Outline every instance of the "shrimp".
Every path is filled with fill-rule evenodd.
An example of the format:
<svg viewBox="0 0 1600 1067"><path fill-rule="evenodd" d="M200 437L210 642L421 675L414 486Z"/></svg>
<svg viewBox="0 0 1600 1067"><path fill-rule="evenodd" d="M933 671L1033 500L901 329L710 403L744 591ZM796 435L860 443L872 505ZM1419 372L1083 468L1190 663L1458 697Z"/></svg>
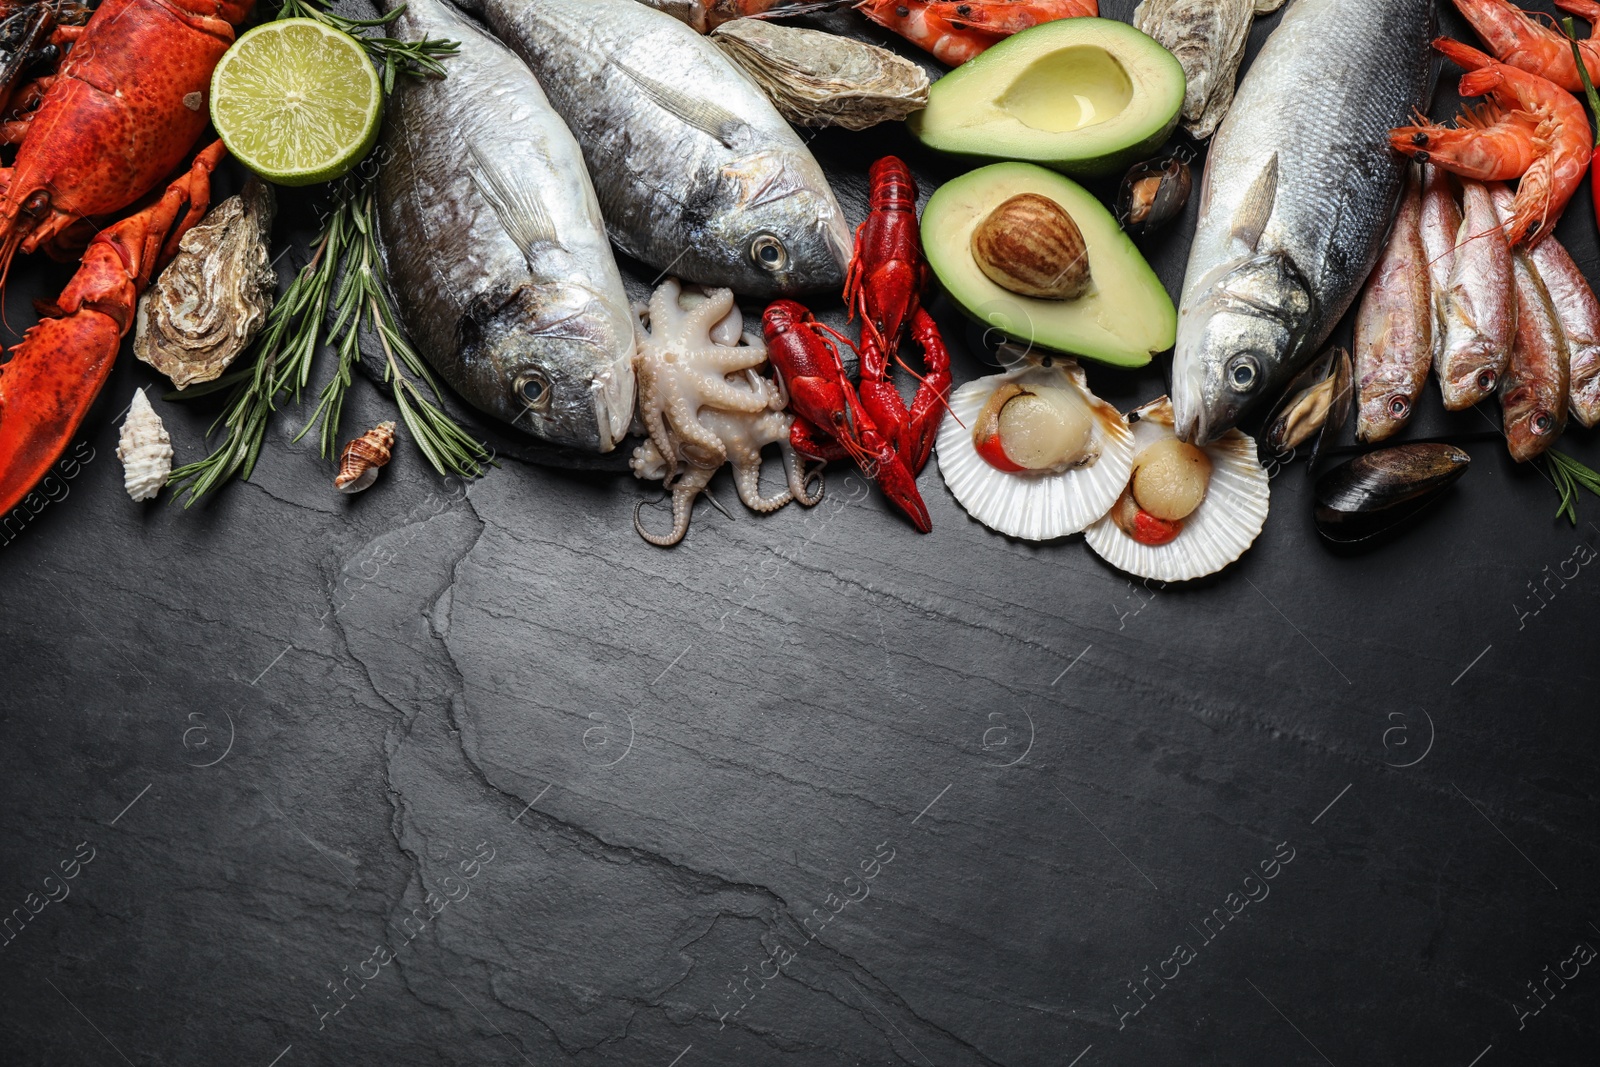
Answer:
<svg viewBox="0 0 1600 1067"><path fill-rule="evenodd" d="M1510 180L1522 176L1549 147L1538 137L1538 124L1522 113L1505 111L1490 102L1475 108L1465 107L1454 127L1433 123L1418 115L1418 125L1397 128L1390 133L1391 145L1423 163L1432 162L1459 175L1481 181Z"/></svg>
<svg viewBox="0 0 1600 1067"><path fill-rule="evenodd" d="M948 65L957 66L976 56L1003 38L1004 34L980 31L931 10L932 5L922 0L862 0L857 6L868 19L900 35Z"/></svg>
<svg viewBox="0 0 1600 1067"><path fill-rule="evenodd" d="M940 16L985 32L1008 35L1030 28L1041 23L1065 18L1098 16L1098 0L931 0L926 6Z"/></svg>
<svg viewBox="0 0 1600 1067"><path fill-rule="evenodd" d="M1487 129L1472 125L1455 130L1435 148L1435 131L1427 127L1407 127L1390 134L1394 148L1467 177L1492 180L1510 177L1522 160L1532 155L1517 187L1513 214L1505 233L1511 244L1532 244L1551 230L1584 176L1591 154L1590 129L1584 108L1569 93L1546 79L1498 61L1483 52L1456 41L1440 37L1433 47L1467 71L1458 87L1462 96L1488 95L1503 113ZM1519 125L1529 142L1517 134Z"/></svg>
<svg viewBox="0 0 1600 1067"><path fill-rule="evenodd" d="M868 19L897 33L949 65L958 65L977 55L1006 36L1057 19L1098 15L1098 0L860 0L856 5Z"/></svg>
<svg viewBox="0 0 1600 1067"><path fill-rule="evenodd" d="M1495 56L1503 63L1545 78L1571 92L1581 92L1583 88L1570 41L1552 25L1539 21L1508 0L1454 0L1455 5ZM1555 0L1555 6L1584 18L1592 23L1600 23L1600 4L1587 0ZM1600 84L1600 40L1590 39L1577 42L1592 80Z"/></svg>

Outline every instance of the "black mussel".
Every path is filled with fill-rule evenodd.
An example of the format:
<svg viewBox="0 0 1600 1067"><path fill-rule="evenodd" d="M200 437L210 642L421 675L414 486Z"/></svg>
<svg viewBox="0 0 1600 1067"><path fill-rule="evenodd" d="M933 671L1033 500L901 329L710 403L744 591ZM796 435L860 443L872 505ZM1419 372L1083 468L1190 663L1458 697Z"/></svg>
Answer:
<svg viewBox="0 0 1600 1067"><path fill-rule="evenodd" d="M1351 357L1345 348L1334 347L1327 350L1291 381L1265 425L1263 441L1271 455L1283 456L1315 437L1308 465L1308 472L1323 447L1347 423L1353 398Z"/></svg>
<svg viewBox="0 0 1600 1067"><path fill-rule="evenodd" d="M1421 443L1396 446L1365 453L1324 473L1316 482L1314 521L1320 534L1334 543L1360 542L1401 525L1441 496L1445 489L1465 473L1471 458L1462 449L1444 443Z"/></svg>
<svg viewBox="0 0 1600 1067"><path fill-rule="evenodd" d="M1192 175L1188 160L1181 155L1173 155L1136 164L1124 178L1118 194L1116 214L1130 233L1143 234L1155 232L1180 215L1190 195L1192 184Z"/></svg>

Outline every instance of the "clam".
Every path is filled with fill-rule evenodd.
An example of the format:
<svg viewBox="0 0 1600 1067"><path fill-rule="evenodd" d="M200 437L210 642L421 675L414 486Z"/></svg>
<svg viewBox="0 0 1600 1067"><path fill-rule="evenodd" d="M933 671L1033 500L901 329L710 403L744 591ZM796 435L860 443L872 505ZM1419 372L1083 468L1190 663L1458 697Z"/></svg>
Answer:
<svg viewBox="0 0 1600 1067"><path fill-rule="evenodd" d="M1352 543L1366 540L1400 525L1439 498L1447 488L1466 472L1471 458L1462 449L1444 443L1420 443L1402 445L1365 453L1324 473L1315 483L1315 525L1323 537L1335 543Z"/></svg>
<svg viewBox="0 0 1600 1067"><path fill-rule="evenodd" d="M1116 214L1129 232L1136 234L1154 233L1182 214L1192 189L1192 173L1187 160L1179 154L1135 164L1123 179L1116 202Z"/></svg>
<svg viewBox="0 0 1600 1067"><path fill-rule="evenodd" d="M939 468L949 490L972 517L997 532L1029 540L1045 540L1077 533L1106 513L1129 480L1133 455L1133 436L1119 411L1090 392L1082 368L1071 358L1051 357L966 383L949 398L951 417L942 422L937 441Z"/></svg>
<svg viewBox="0 0 1600 1067"><path fill-rule="evenodd" d="M1216 573L1241 556L1261 533L1269 507L1268 475L1258 462L1254 440L1235 429L1201 448L1177 440L1170 401L1163 396L1131 412L1128 417L1134 439L1133 473L1110 512L1085 530L1086 544L1105 560L1130 575L1164 581L1184 581Z"/></svg>

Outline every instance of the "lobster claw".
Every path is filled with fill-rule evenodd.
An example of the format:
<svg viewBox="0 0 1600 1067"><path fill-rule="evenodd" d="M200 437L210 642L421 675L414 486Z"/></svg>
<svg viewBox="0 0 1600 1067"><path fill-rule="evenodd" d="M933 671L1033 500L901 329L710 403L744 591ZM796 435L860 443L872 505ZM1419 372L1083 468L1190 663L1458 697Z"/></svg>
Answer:
<svg viewBox="0 0 1600 1067"><path fill-rule="evenodd" d="M122 337L132 324L137 301L157 266L175 253L177 239L203 215L209 201L209 177L225 152L219 140L198 154L188 171L171 183L161 199L98 233L83 254L82 263L51 310L60 316L41 319L11 351L11 360L0 368L0 515L14 507L46 473L69 442L98 395L118 354Z"/></svg>
<svg viewBox="0 0 1600 1067"><path fill-rule="evenodd" d="M113 366L120 345L121 331L114 318L87 308L67 317L40 320L13 350L13 357L0 372L0 515L10 511L43 478L75 433Z"/></svg>

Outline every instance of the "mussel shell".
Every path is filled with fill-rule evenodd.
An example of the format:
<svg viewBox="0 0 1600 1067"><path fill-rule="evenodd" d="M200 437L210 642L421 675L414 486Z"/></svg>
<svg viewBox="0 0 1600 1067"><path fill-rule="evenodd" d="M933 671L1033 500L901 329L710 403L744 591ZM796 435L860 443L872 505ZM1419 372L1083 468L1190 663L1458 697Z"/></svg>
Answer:
<svg viewBox="0 0 1600 1067"><path fill-rule="evenodd" d="M1189 198L1192 187L1192 173L1188 162L1179 156L1174 155L1135 164L1124 177L1117 197L1116 214L1128 231L1135 234L1153 233L1166 225L1181 214ZM1157 191L1147 210L1141 210L1135 218L1134 190L1137 183L1152 177L1158 181Z"/></svg>
<svg viewBox="0 0 1600 1067"><path fill-rule="evenodd" d="M1366 453L1326 472L1316 481L1314 520L1320 535L1336 543L1351 543L1366 540L1400 525L1438 499L1445 489L1465 473L1471 460L1466 452L1454 446L1435 442L1402 445Z"/></svg>

